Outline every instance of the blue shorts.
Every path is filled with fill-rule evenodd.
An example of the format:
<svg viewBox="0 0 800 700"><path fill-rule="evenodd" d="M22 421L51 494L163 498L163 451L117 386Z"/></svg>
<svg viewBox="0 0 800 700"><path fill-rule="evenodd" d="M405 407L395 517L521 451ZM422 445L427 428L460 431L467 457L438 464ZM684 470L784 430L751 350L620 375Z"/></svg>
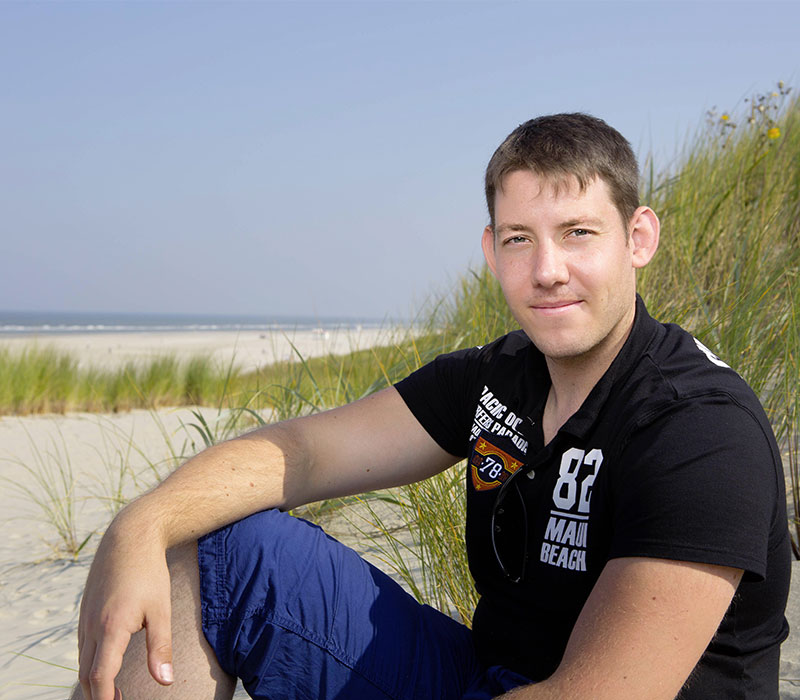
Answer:
<svg viewBox="0 0 800 700"><path fill-rule="evenodd" d="M420 604L389 577L316 526L278 511L263 511L199 539L198 546L203 631L224 671L239 678L252 698L320 700L485 700L530 681L500 666L482 670L475 657L470 629L427 605Z"/></svg>

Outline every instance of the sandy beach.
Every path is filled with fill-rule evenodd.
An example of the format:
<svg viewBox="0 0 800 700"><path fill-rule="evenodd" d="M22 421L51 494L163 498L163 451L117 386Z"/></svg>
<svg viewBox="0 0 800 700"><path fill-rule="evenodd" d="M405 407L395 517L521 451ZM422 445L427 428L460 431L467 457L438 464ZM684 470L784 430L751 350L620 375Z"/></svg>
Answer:
<svg viewBox="0 0 800 700"><path fill-rule="evenodd" d="M121 499L140 492L202 446L191 424L197 420L189 408L102 415L88 413L0 418L0 515L4 535L0 540L0 700L63 700L76 676L77 660L76 632L81 592L94 549ZM169 334L148 339L139 333L60 337L57 347L81 349L81 362L122 362L169 352L185 357L202 350L228 362L232 357L247 367L291 350L287 338L263 338L259 335L200 333ZM291 340L305 355L348 350L355 341L360 348L381 340L379 332L366 330L360 334L322 337L310 332L296 333ZM41 506L49 503L45 484L72 506L68 514L75 542L89 541L76 557L66 552L53 515ZM800 698L800 635L793 633L783 647L781 698ZM345 522L335 520L327 524L332 533L359 549L365 549ZM793 588L787 615L793 627L800 624L800 581ZM204 408L203 415L212 426L226 420L226 415ZM800 568L794 564L794 579L800 577ZM236 697L246 697L240 689Z"/></svg>
<svg viewBox="0 0 800 700"><path fill-rule="evenodd" d="M110 415L81 413L0 418L0 514L4 535L0 540L0 700L63 700L76 677L78 611L85 578L99 539L123 498L136 496L204 446L198 433L190 424L198 422L192 408L149 410ZM203 353L226 365L233 362L244 370L300 354L305 358L366 348L396 339L396 329L362 329L242 332L204 331L158 333L84 333L0 338L0 346L13 352L34 344L73 353L82 366L117 368L128 362L143 362L169 353L181 360ZM344 519L330 524L331 533L366 552ZM55 500L70 507L64 520L74 532L64 534L53 511L45 508ZM200 411L211 428L224 428L229 415L209 408ZM70 535L77 545L89 539L76 557L65 550ZM240 688L235 697L247 697Z"/></svg>

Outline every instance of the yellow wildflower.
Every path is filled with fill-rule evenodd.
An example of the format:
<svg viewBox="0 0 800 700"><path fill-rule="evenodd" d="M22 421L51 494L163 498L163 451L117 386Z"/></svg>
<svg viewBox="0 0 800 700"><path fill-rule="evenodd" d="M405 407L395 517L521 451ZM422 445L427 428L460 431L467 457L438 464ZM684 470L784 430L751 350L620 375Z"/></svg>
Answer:
<svg viewBox="0 0 800 700"><path fill-rule="evenodd" d="M730 118L728 114L722 114L721 117L720 117L722 121L727 122Z"/></svg>
<svg viewBox="0 0 800 700"><path fill-rule="evenodd" d="M779 138L781 134L780 129L777 127L773 127L768 130L767 135L769 139L774 139L772 140Z"/></svg>

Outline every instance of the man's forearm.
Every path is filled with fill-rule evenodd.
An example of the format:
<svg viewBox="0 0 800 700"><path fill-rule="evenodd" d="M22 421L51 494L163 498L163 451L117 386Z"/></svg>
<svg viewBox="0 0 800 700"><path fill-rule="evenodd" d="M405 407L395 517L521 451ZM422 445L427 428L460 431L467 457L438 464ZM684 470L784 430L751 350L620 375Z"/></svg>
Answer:
<svg viewBox="0 0 800 700"><path fill-rule="evenodd" d="M715 633L735 593L743 573L741 569L699 563L640 557L610 559L597 581L573 629L561 662L553 675L540 683L520 687L501 696L496 700L578 700L584 698L596 700L672 700L679 692Z"/></svg>
<svg viewBox="0 0 800 700"><path fill-rule="evenodd" d="M304 451L289 424L277 424L209 448L190 459L159 485L130 504L118 516L110 529L117 532L132 529L140 536L146 534L165 549L190 541L227 524L261 510L272 507L293 507L304 501L301 486L304 480L297 472L304 470L303 458L296 453ZM294 474L287 473L287 465L290 461Z"/></svg>
<svg viewBox="0 0 800 700"><path fill-rule="evenodd" d="M389 388L342 407L264 427L206 450L187 462L156 488L124 509L111 529L119 531L143 529L167 548L189 541L260 510L273 507L288 509L310 502L394 486L427 478L452 464L457 459L444 451L419 424L395 389ZM137 527L129 528L124 523L135 523Z"/></svg>

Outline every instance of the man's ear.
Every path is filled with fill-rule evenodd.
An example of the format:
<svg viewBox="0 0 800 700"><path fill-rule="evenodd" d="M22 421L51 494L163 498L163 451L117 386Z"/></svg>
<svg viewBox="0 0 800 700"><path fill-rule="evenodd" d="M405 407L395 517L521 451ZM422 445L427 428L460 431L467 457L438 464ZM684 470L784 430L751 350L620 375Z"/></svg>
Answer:
<svg viewBox="0 0 800 700"><path fill-rule="evenodd" d="M636 210L630 221L630 235L629 239L632 250L632 260L634 268L643 268L649 263L658 248L660 231L660 222L654 211L650 207L642 206Z"/></svg>
<svg viewBox="0 0 800 700"><path fill-rule="evenodd" d="M494 232L491 226L487 225L483 232L481 244L486 262L493 275L496 277L495 242Z"/></svg>

